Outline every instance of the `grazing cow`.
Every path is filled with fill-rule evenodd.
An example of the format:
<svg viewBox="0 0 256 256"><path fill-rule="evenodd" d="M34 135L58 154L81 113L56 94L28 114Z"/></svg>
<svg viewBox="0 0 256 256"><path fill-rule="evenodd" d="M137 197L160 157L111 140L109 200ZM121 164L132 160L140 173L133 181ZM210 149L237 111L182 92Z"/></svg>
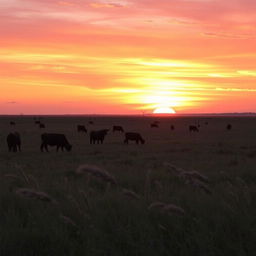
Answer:
<svg viewBox="0 0 256 256"><path fill-rule="evenodd" d="M7 137L7 141L9 152L17 152L17 150L21 151L21 143L20 134L17 132L13 132L15 133L10 133Z"/></svg>
<svg viewBox="0 0 256 256"><path fill-rule="evenodd" d="M232 129L232 125L230 124L228 124L226 128L227 130L231 130Z"/></svg>
<svg viewBox="0 0 256 256"><path fill-rule="evenodd" d="M107 133L108 133L109 129L105 129L103 130L95 131L91 131L90 136L90 144L95 144L97 141L97 144L101 143L102 144L104 140Z"/></svg>
<svg viewBox="0 0 256 256"><path fill-rule="evenodd" d="M174 125L171 125L170 128L171 130L175 130L175 129Z"/></svg>
<svg viewBox="0 0 256 256"><path fill-rule="evenodd" d="M92 121L87 122L91 125L93 125L95 123Z"/></svg>
<svg viewBox="0 0 256 256"><path fill-rule="evenodd" d="M189 131L192 132L199 132L199 131L198 127L194 125L190 125L189 127Z"/></svg>
<svg viewBox="0 0 256 256"><path fill-rule="evenodd" d="M157 123L153 123L149 126L152 128L158 128L159 127Z"/></svg>
<svg viewBox="0 0 256 256"><path fill-rule="evenodd" d="M64 134L57 134L49 133L45 133L41 135L42 142L41 146L41 150L43 153L44 149L48 152L48 145L50 146L54 146L58 147L56 149L57 153L60 147L62 151L65 149L68 151L71 151L72 147L66 138Z"/></svg>
<svg viewBox="0 0 256 256"><path fill-rule="evenodd" d="M87 133L87 130L84 125L77 125L77 130L78 132L82 132Z"/></svg>
<svg viewBox="0 0 256 256"><path fill-rule="evenodd" d="M45 124L41 123L40 122L39 127L40 129L45 128Z"/></svg>
<svg viewBox="0 0 256 256"><path fill-rule="evenodd" d="M129 140L134 141L136 141L136 144L139 144L139 141L142 145L143 143L144 145L145 141L141 136L139 133L129 132L127 133L125 133L125 138L124 143L127 144L128 144Z"/></svg>
<svg viewBox="0 0 256 256"><path fill-rule="evenodd" d="M41 122L37 120L38 121L35 121L36 126L37 125L40 125L41 123Z"/></svg>
<svg viewBox="0 0 256 256"><path fill-rule="evenodd" d="M122 126L115 126L114 124L113 128L113 132L117 131L124 132L124 130Z"/></svg>
<svg viewBox="0 0 256 256"><path fill-rule="evenodd" d="M17 124L15 122L11 121L10 124L11 126L15 126Z"/></svg>

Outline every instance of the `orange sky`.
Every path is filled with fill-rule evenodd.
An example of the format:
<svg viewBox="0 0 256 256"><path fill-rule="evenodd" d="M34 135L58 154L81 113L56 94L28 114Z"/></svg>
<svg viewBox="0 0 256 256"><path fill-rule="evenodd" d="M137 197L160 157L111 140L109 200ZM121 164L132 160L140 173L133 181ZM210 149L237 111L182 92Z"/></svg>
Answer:
<svg viewBox="0 0 256 256"><path fill-rule="evenodd" d="M131 114L152 113L155 108L172 107L179 113L250 112L256 112L256 0L160 0L97 0L93 1L85 0L0 0L0 33L1 37L0 52L0 114Z"/></svg>

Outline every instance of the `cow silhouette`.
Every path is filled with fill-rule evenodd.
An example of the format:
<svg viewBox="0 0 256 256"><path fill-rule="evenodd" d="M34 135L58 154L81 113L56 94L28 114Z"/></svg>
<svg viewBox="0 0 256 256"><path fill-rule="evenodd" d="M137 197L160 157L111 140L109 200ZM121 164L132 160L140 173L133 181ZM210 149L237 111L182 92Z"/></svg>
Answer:
<svg viewBox="0 0 256 256"><path fill-rule="evenodd" d="M98 143L102 144L109 130L110 129L102 129L104 130L95 131L91 131L90 134L90 144L96 144L94 143L100 144Z"/></svg>
<svg viewBox="0 0 256 256"><path fill-rule="evenodd" d="M10 125L13 126L17 125L16 124L14 121L10 121Z"/></svg>
<svg viewBox="0 0 256 256"><path fill-rule="evenodd" d="M39 125L40 130L41 129L45 128L45 124L41 123Z"/></svg>
<svg viewBox="0 0 256 256"><path fill-rule="evenodd" d="M226 128L228 131L232 129L232 125L230 124L229 123L226 127Z"/></svg>
<svg viewBox="0 0 256 256"><path fill-rule="evenodd" d="M150 127L153 128L158 128L158 126L159 128L158 123L154 123L150 124Z"/></svg>
<svg viewBox="0 0 256 256"><path fill-rule="evenodd" d="M114 125L113 128L113 132L117 131L124 132L124 130L122 126L118 126Z"/></svg>
<svg viewBox="0 0 256 256"><path fill-rule="evenodd" d="M17 150L21 151L21 141L20 134L17 132L12 133L8 134L7 139L7 143L9 152L17 152Z"/></svg>
<svg viewBox="0 0 256 256"><path fill-rule="evenodd" d="M41 141L42 139L41 148L40 146L42 153L44 150L45 149L48 153L48 145L51 146L56 146L56 150L58 153L59 148L61 148L62 152L65 148L67 152L68 151L71 151L72 147L72 146L68 141L66 138L67 137L63 134L47 133L45 133L41 135Z"/></svg>
<svg viewBox="0 0 256 256"><path fill-rule="evenodd" d="M192 132L199 132L199 131L198 127L194 125L190 125L189 127L189 131Z"/></svg>
<svg viewBox="0 0 256 256"><path fill-rule="evenodd" d="M171 130L175 130L175 129L174 125L171 125L170 128Z"/></svg>
<svg viewBox="0 0 256 256"><path fill-rule="evenodd" d="M128 141L135 141L137 145L138 144L140 143L143 144L145 143L145 141L139 133L133 132L128 132L126 133L125 134L125 138L124 143L127 144L130 142Z"/></svg>
<svg viewBox="0 0 256 256"><path fill-rule="evenodd" d="M84 125L77 125L77 130L78 132L82 132L87 133L87 130Z"/></svg>

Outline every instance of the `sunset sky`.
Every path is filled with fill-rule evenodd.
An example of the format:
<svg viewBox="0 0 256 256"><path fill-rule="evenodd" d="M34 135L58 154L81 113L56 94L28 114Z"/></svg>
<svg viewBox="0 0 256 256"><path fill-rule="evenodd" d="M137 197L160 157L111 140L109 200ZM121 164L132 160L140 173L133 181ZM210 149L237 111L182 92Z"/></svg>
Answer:
<svg viewBox="0 0 256 256"><path fill-rule="evenodd" d="M151 113L156 109L172 108L179 113L256 112L256 0L123 0L40 0L0 0L0 57L0 114L132 114Z"/></svg>

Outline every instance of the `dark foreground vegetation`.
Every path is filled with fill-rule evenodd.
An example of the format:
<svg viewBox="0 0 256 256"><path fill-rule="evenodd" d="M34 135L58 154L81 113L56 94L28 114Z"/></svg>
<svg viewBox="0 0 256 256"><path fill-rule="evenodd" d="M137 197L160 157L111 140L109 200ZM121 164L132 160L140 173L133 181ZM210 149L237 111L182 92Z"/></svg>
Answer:
<svg viewBox="0 0 256 256"><path fill-rule="evenodd" d="M0 255L24 256L59 255L107 255L111 256L130 255L178 255L182 256L195 255L201 256L230 255L234 256L255 255L256 246L256 118L193 118L158 118L158 128L151 129L150 125L156 118L104 117L45 117L41 120L46 127L43 131L35 125L32 117L1 117L0 122ZM40 152L41 136L43 132L65 134L72 146L72 152L56 152L56 148L49 148L49 152ZM128 143L124 145L124 133L111 132L113 125L121 125L125 132L139 132L145 140L145 144ZM22 143L22 152L8 152L6 138L9 132L19 132ZM103 144L90 144L90 130L110 129ZM85 124L88 133L78 133L77 124ZM199 132L189 132L188 125L197 125ZM232 129L227 131L227 124L232 124ZM9 125L12 120L16 125ZM170 128L175 125L175 130ZM89 121L94 123L87 125Z"/></svg>

